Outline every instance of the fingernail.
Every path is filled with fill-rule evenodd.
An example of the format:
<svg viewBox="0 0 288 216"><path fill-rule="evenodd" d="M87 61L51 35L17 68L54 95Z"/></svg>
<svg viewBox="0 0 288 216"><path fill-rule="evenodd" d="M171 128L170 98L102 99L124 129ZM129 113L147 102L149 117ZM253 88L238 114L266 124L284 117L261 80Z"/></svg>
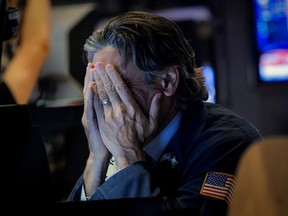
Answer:
<svg viewBox="0 0 288 216"><path fill-rule="evenodd" d="M107 64L105 68L106 71L112 71L113 67L111 64Z"/></svg>
<svg viewBox="0 0 288 216"><path fill-rule="evenodd" d="M95 65L95 67L98 67L96 68L101 69L103 65L102 64L101 62L97 62Z"/></svg>
<svg viewBox="0 0 288 216"><path fill-rule="evenodd" d="M89 67L93 68L94 67L94 63L90 62L86 65Z"/></svg>

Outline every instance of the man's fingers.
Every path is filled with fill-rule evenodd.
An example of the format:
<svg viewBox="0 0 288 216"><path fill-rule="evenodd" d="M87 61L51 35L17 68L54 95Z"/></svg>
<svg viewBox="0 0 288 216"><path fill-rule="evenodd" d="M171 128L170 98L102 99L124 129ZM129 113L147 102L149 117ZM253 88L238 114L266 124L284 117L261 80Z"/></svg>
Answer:
<svg viewBox="0 0 288 216"><path fill-rule="evenodd" d="M134 106L136 105L135 101L129 89L118 72L117 72L111 64L107 64L105 68L106 71L108 75L114 86L114 90L115 90L119 98L119 102L121 100L124 105L128 105L132 104Z"/></svg>
<svg viewBox="0 0 288 216"><path fill-rule="evenodd" d="M86 91L84 95L84 111L82 119L82 123L85 124L87 124L87 120L89 119L93 119L93 114L94 110L93 105L93 95L94 95L93 90L93 86L96 83L92 82L87 86Z"/></svg>
<svg viewBox="0 0 288 216"><path fill-rule="evenodd" d="M84 95L87 90L89 84L94 81L94 79L92 71L94 67L95 66L91 63L88 63L87 68L86 66L86 71L84 81L84 83L83 93Z"/></svg>
<svg viewBox="0 0 288 216"><path fill-rule="evenodd" d="M99 112L103 113L104 110L105 116L111 116L112 111L112 107L110 101L109 95L107 93L104 85L102 76L106 73L105 70L105 69L102 63L99 62L95 64L95 69L93 72L93 76L95 80L96 84L97 90L95 93L96 98L95 99L95 111L97 115L97 118Z"/></svg>
<svg viewBox="0 0 288 216"><path fill-rule="evenodd" d="M99 71L100 73L104 73L104 67L102 63L96 63L95 66L96 69L94 73L93 74L97 87L97 89L98 95L100 100L105 100L110 98L108 96L105 89L104 84L101 79L99 75Z"/></svg>
<svg viewBox="0 0 288 216"><path fill-rule="evenodd" d="M157 124L160 110L160 103L162 95L161 93L157 93L153 98L151 104L149 112L149 121L150 127L152 130L157 129L155 128L159 125Z"/></svg>

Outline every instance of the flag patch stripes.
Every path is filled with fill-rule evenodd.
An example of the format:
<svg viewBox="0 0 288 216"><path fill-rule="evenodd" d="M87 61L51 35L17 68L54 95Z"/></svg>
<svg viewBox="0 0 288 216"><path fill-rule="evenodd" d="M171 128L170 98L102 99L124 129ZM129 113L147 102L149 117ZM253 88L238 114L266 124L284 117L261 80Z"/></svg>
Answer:
<svg viewBox="0 0 288 216"><path fill-rule="evenodd" d="M209 171L206 175L204 182L201 188L200 194L224 200L230 205L235 185L235 176L228 174L219 172L215 172Z"/></svg>

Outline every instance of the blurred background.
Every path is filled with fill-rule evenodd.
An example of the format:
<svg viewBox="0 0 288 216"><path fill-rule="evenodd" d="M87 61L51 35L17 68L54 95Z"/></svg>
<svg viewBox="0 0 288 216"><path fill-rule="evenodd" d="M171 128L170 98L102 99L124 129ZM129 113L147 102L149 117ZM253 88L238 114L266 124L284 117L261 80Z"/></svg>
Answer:
<svg viewBox="0 0 288 216"><path fill-rule="evenodd" d="M264 136L270 136L288 134L288 111L284 111L288 105L288 0L152 0L53 0L52 21L51 50L43 68L41 74L30 101L32 121L41 129L49 158L50 165L55 183L57 199L64 200L85 166L85 160L88 152L86 140L81 123L83 108L82 89L86 66L83 56L83 46L87 38L96 27L103 24L111 17L123 12L131 10L146 10L164 16L178 23L191 43L196 53L197 66L203 66L210 95L209 101L221 104L231 109L254 124ZM1 54L3 59L6 54Z"/></svg>

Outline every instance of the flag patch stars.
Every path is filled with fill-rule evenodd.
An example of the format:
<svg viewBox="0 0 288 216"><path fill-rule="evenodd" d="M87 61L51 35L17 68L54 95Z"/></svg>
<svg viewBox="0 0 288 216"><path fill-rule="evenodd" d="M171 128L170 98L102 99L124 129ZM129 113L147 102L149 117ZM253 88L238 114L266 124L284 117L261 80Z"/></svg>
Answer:
<svg viewBox="0 0 288 216"><path fill-rule="evenodd" d="M230 174L209 171L206 175L204 182L201 188L200 194L220 199L227 201L228 204L230 204L232 197L234 189L235 183L235 176L234 176Z"/></svg>

